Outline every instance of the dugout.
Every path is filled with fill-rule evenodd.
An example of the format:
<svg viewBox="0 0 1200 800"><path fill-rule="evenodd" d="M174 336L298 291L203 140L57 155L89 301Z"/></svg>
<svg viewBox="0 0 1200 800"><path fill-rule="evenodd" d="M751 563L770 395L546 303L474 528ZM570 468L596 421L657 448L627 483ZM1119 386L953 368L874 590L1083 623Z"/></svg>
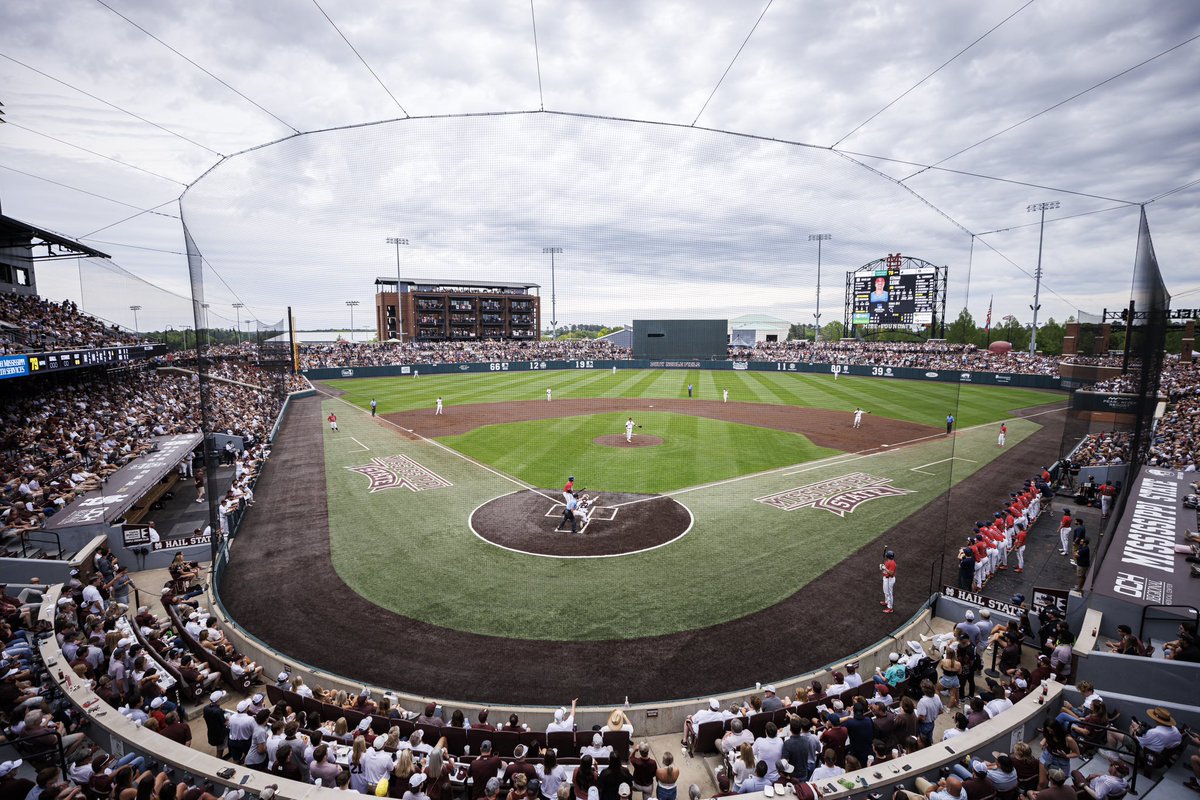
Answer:
<svg viewBox="0 0 1200 800"><path fill-rule="evenodd" d="M635 320L633 322L632 346L634 359L707 360L725 360L727 356L727 346L729 325L726 319L704 320Z"/></svg>

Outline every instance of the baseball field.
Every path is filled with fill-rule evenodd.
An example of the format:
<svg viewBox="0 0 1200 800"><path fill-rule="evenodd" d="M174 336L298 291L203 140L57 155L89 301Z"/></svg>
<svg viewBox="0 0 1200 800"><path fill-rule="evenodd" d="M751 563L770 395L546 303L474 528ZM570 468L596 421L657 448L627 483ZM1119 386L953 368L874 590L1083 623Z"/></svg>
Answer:
<svg viewBox="0 0 1200 800"><path fill-rule="evenodd" d="M988 510L1048 452L1044 427L1062 396L1034 390L793 373L583 370L329 381L294 437L321 453L318 480L325 499L316 528L329 533L311 557L329 559L340 585L334 593L397 635L398 644L413 636L482 650L552 646L557 662L540 685L568 684L581 670L595 686L596 700L629 685L633 663L594 653L624 653L660 667L709 635L784 614L800 628L834 608L864 605L870 622L834 647L847 654L907 618L924 598L949 534ZM880 619L875 565L886 545L896 550L899 569L896 616ZM431 692L467 667L415 655L397 686L413 680ZM579 533L555 531L564 524L562 487L570 475L595 504ZM296 656L353 675L363 672L323 650ZM510 681L496 688L505 699L528 701L535 689ZM946 502L961 483L971 503ZM635 420L634 444L625 443L625 421ZM996 445L1000 421L1007 423L1007 445ZM947 412L958 419L953 436L944 432ZM866 411L860 428L852 427L854 408ZM337 433L322 421L332 412L339 418ZM773 677L800 671L802 664L790 663ZM257 633L271 641L273 622ZM695 679L701 692L715 679ZM823 657L819 647L801 660ZM445 412L433 413L439 396Z"/></svg>

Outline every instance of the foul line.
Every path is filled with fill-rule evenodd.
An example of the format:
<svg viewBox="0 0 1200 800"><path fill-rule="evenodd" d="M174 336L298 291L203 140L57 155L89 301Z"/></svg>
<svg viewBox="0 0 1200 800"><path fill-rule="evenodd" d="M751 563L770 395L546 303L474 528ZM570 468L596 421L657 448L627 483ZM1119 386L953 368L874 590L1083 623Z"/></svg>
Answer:
<svg viewBox="0 0 1200 800"><path fill-rule="evenodd" d="M910 471L920 472L924 474L933 476L935 473L926 472L921 468L958 460L962 460L971 463L977 463L977 461L960 457L952 457L925 464L919 465L918 467L910 468Z"/></svg>
<svg viewBox="0 0 1200 800"><path fill-rule="evenodd" d="M514 484L526 490L532 491L551 501L556 498L512 476L508 475L455 450L384 418L376 416L374 418L401 431L408 433L423 441ZM317 391L329 398L339 401L362 414L370 416L370 412L324 390L318 388Z"/></svg>
<svg viewBox="0 0 1200 800"><path fill-rule="evenodd" d="M885 443L878 447L851 453L843 453L814 462L809 462L799 469L794 469L797 465L791 465L761 472L745 475L663 493L654 497L641 499L615 505L619 506L630 505L662 497L670 497L702 489L713 488L749 479L769 476L791 468L795 471L784 473L785 477L796 475L831 466L839 466L870 457L896 451L893 449L886 450L881 448L898 448L931 439L948 439L945 433L937 433L889 444ZM1016 419L1029 419L1047 414L1065 412L1066 407L1046 410L1025 416L1012 417ZM965 432L993 426L997 423L993 421L962 429L957 432Z"/></svg>

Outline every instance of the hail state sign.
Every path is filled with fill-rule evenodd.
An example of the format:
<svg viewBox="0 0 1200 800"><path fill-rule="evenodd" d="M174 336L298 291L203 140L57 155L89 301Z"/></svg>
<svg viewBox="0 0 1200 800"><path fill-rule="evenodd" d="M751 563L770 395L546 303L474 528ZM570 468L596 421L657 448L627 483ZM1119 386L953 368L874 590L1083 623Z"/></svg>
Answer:
<svg viewBox="0 0 1200 800"><path fill-rule="evenodd" d="M1190 578L1191 563L1186 561L1187 553L1176 552L1176 547L1184 542L1184 531L1196 529L1196 510L1184 507L1184 498L1193 491L1190 483L1200 477L1197 473L1146 467L1141 470L1132 485L1127 503L1093 585L1093 589L1102 594L1144 605L1196 604L1200 599L1200 581Z"/></svg>

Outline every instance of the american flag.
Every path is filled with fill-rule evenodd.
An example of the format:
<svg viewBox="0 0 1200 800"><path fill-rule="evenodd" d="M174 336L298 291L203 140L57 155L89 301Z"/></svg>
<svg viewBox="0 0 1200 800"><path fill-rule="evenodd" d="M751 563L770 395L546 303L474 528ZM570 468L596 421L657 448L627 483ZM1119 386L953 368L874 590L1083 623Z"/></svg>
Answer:
<svg viewBox="0 0 1200 800"><path fill-rule="evenodd" d="M986 318L985 325L985 334L990 334L990 329L992 313L992 302L995 296L989 297L989 306Z"/></svg>

